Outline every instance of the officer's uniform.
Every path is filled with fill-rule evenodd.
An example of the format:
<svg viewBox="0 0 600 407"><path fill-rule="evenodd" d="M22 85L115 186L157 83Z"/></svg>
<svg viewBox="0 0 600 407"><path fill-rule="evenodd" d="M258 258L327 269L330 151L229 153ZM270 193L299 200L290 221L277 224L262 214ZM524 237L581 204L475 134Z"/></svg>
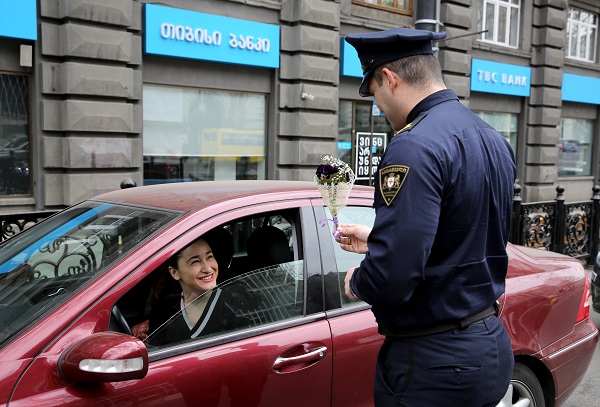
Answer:
<svg viewBox="0 0 600 407"><path fill-rule="evenodd" d="M504 292L508 260L506 249L509 234L513 188L516 170L512 148L501 135L461 104L453 91L443 90L426 97L409 114L406 127L395 135L388 145L379 167L375 188L375 222L368 241L369 251L351 279L350 287L357 296L371 305L381 333L387 337L379 356L375 386L375 400L377 406L474 406L495 405L506 392L514 363L509 339L497 314L496 301ZM444 34L410 29L396 29L377 33L349 35L345 39L357 49L365 74L360 95L368 94L369 80L374 68L386 62L411 55L431 54L431 40L443 38Z"/></svg>

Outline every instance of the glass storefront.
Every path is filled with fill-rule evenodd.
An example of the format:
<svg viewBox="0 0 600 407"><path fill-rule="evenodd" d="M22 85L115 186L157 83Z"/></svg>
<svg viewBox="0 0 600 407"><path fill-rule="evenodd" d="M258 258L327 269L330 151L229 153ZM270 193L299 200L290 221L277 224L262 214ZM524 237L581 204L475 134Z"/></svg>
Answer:
<svg viewBox="0 0 600 407"><path fill-rule="evenodd" d="M558 160L558 176L587 176L591 175L593 142L593 135L594 121L592 120L567 118L562 118L559 127Z"/></svg>
<svg viewBox="0 0 600 407"><path fill-rule="evenodd" d="M394 133L386 118L381 115L373 115L373 105L369 103L360 103L349 101L340 101L338 129L338 158L349 164L357 176L356 184L368 185L372 184L377 165L383 154L386 146ZM368 172L369 163L371 163L372 173Z"/></svg>
<svg viewBox="0 0 600 407"><path fill-rule="evenodd" d="M143 106L143 127L144 185L169 182L218 180L265 179L266 119L267 96L262 94L258 94L151 86L144 87Z"/></svg>
<svg viewBox="0 0 600 407"><path fill-rule="evenodd" d="M485 112L475 112L479 117L498 131L510 144L516 157L517 157L517 142L518 116L515 114L507 113Z"/></svg>
<svg viewBox="0 0 600 407"><path fill-rule="evenodd" d="M27 195L31 194L30 179L29 112L29 100L28 77L24 75L0 74L0 170L1 174L0 181L0 195Z"/></svg>

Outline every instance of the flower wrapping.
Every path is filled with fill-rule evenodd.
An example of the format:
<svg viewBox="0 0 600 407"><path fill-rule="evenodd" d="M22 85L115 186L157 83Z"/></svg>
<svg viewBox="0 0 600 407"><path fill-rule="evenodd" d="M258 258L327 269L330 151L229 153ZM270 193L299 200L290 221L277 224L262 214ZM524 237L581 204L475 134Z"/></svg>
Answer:
<svg viewBox="0 0 600 407"><path fill-rule="evenodd" d="M355 180L355 175L351 168L343 161L331 156L324 156L322 164L318 166L314 177L314 181L326 205L330 211L333 217L332 221L337 229L338 221L337 217L340 212L347 204L349 195ZM334 230L334 236L336 236L338 232Z"/></svg>

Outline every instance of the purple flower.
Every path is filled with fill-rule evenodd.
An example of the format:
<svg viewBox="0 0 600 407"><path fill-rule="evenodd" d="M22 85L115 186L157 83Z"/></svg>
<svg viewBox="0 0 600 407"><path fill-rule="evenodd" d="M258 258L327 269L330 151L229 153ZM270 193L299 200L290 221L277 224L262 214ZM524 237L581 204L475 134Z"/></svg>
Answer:
<svg viewBox="0 0 600 407"><path fill-rule="evenodd" d="M318 178L323 179L329 179L331 175L332 175L338 172L339 170L338 168L333 166L329 164L322 164L317 167L316 174Z"/></svg>

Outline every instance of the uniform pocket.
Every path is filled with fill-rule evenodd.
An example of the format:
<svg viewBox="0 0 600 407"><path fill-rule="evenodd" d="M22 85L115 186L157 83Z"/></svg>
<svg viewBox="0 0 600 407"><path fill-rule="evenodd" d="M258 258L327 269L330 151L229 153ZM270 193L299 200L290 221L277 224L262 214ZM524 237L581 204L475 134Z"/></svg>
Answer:
<svg viewBox="0 0 600 407"><path fill-rule="evenodd" d="M481 362L475 361L470 362L455 363L445 364L430 365L427 369L433 373L466 373L477 372L481 370L482 366Z"/></svg>
<svg viewBox="0 0 600 407"><path fill-rule="evenodd" d="M468 387L472 385L473 382L478 380L482 371L482 363L478 361L467 361L459 363L438 364L429 366L428 371L442 387L445 386L464 386Z"/></svg>

